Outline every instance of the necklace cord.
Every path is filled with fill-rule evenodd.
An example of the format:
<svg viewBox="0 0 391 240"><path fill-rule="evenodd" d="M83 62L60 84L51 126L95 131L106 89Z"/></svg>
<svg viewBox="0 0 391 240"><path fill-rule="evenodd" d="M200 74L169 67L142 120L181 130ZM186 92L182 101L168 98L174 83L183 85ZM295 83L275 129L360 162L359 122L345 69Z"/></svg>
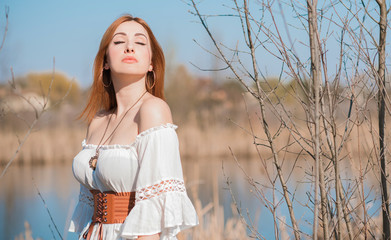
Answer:
<svg viewBox="0 0 391 240"><path fill-rule="evenodd" d="M103 143L102 142L105 136L108 129L108 127L111 121L113 114L110 117L107 125L103 135L96 149L96 153L95 156L98 156L99 154L99 150L113 135L123 120L127 114L142 98L147 92L148 91L145 91L132 106L128 108L128 109L124 114L114 129L111 133L106 139ZM102 146L101 144L102 143Z"/></svg>

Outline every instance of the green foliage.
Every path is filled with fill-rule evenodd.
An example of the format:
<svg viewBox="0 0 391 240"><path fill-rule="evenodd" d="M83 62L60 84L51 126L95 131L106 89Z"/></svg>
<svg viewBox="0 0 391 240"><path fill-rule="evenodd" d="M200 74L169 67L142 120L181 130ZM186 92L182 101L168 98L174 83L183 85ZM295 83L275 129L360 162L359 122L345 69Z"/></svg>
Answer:
<svg viewBox="0 0 391 240"><path fill-rule="evenodd" d="M222 84L222 88L227 94L229 99L235 104L236 104L241 101L242 97L242 93L244 92L244 88L240 82L232 80L228 81L227 81Z"/></svg>
<svg viewBox="0 0 391 240"><path fill-rule="evenodd" d="M297 101L297 98L300 98L303 102L307 98L302 86L298 82L297 80L293 79L286 83L277 78L270 78L259 82L261 88L266 94L273 104L274 103L281 102L291 104ZM309 89L305 81L303 85L305 89ZM256 89L256 86L254 82L253 89Z"/></svg>
<svg viewBox="0 0 391 240"><path fill-rule="evenodd" d="M188 120L190 115L195 116L196 120L201 127L204 127L205 123L209 124L222 119L226 119L227 116L236 116L239 112L239 104L242 103L242 99L243 87L238 81L220 81L219 85L214 79L206 77L196 78L198 79L193 78L187 70L185 66L180 65L167 74L167 83L165 91L165 95L168 103L172 109L174 120L180 122L184 122Z"/></svg>
<svg viewBox="0 0 391 240"><path fill-rule="evenodd" d="M79 86L77 82L70 80L65 74L59 73L51 74L53 73L29 73L18 81L24 89L35 92L39 94L47 96L50 87L50 96L49 100L53 103L59 101L69 92L64 101L69 101L70 103L75 104L79 103L81 99L81 91ZM51 82L52 84L51 88L50 86Z"/></svg>

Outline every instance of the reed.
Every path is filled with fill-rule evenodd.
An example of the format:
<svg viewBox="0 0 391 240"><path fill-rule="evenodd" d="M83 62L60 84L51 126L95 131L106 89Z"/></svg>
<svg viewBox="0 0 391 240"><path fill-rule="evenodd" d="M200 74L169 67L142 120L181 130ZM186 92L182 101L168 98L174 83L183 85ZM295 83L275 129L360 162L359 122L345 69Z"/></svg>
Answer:
<svg viewBox="0 0 391 240"><path fill-rule="evenodd" d="M32 232L30 226L30 225L26 220L24 224L25 229L24 233L20 233L17 237L13 238L16 240L34 240L34 238L32 236ZM40 240L40 238L35 239L38 240Z"/></svg>
<svg viewBox="0 0 391 240"><path fill-rule="evenodd" d="M18 164L45 164L62 163L72 161L73 157L81 148L81 140L84 136L84 131L78 128L60 127L54 128L44 128L34 133L30 136L22 150L18 156L15 163ZM13 153L17 148L19 144L17 134L9 131L1 131L0 148L0 162L2 165L6 164Z"/></svg>
<svg viewBox="0 0 391 240"><path fill-rule="evenodd" d="M232 148L236 156L242 158L249 158L256 157L257 153L252 144L252 137L243 129L233 126L233 123L219 124L209 124L206 129L195 122L190 122L183 124L178 124L179 128L177 129L180 145L181 156L186 159L191 159L217 157L230 158L230 153L228 147ZM30 136L16 160L15 164L49 164L71 162L73 158L81 149L81 143L85 136L85 129L79 126L60 125L58 126L43 127ZM361 159L365 156L369 156L373 150L373 145L371 141L373 137L370 129L363 125L361 127L353 129L349 141L343 152L353 158L356 158L360 153ZM0 129L0 164L5 165L19 145L17 133L4 129ZM289 131L282 129L278 136L279 141L276 142L276 148L283 149L291 137ZM290 154L290 158L296 158L301 148L298 143L291 140L289 150L286 154ZM265 137L261 130L255 126L254 130L261 142ZM262 155L265 159L271 157L270 151L263 147ZM277 126L269 126L273 131L277 132ZM306 131L303 130L303 136L310 138L305 135ZM361 137L357 138L359 130ZM391 136L390 131L386 135ZM281 154L286 151L282 150Z"/></svg>
<svg viewBox="0 0 391 240"><path fill-rule="evenodd" d="M244 227L237 216L227 219L226 224L219 225L224 222L224 215L220 215L218 216L210 211L204 211L199 217L204 219L203 223L196 227L195 228L186 230L177 235L178 240L185 240L189 239L196 240L203 240L207 239L214 240L246 240L251 239L247 237L246 231ZM28 222L26 220L25 225L25 232L20 234L13 239L17 240L35 240L32 236L32 231ZM207 204L204 208L209 209L211 205ZM221 210L222 210L222 206L216 206ZM39 240L40 238L35 239Z"/></svg>

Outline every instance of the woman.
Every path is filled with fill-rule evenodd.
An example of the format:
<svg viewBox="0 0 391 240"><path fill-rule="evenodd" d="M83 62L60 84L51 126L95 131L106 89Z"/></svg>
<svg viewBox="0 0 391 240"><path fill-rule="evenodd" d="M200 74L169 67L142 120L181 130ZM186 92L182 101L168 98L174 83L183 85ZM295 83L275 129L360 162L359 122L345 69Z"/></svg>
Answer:
<svg viewBox="0 0 391 240"><path fill-rule="evenodd" d="M83 149L73 160L73 174L80 183L79 201L71 221L70 231L79 232L81 239L175 239L177 232L199 224L194 208L187 195L183 180L176 130L177 126L173 124L170 110L164 99L163 91L165 62L162 50L146 22L126 14L114 21L106 31L102 39L94 64L94 81L88 104L82 114L88 122L87 137L82 143Z"/></svg>

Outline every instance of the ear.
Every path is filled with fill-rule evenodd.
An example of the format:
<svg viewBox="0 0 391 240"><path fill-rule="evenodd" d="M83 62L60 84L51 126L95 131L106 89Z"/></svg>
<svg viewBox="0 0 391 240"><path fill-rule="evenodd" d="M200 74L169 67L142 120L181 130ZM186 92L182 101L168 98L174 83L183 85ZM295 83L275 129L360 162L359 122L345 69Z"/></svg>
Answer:
<svg viewBox="0 0 391 240"><path fill-rule="evenodd" d="M153 67L154 66L150 65L148 71L153 71Z"/></svg>
<svg viewBox="0 0 391 240"><path fill-rule="evenodd" d="M110 68L107 62L104 64L104 69L107 70L111 69Z"/></svg>

